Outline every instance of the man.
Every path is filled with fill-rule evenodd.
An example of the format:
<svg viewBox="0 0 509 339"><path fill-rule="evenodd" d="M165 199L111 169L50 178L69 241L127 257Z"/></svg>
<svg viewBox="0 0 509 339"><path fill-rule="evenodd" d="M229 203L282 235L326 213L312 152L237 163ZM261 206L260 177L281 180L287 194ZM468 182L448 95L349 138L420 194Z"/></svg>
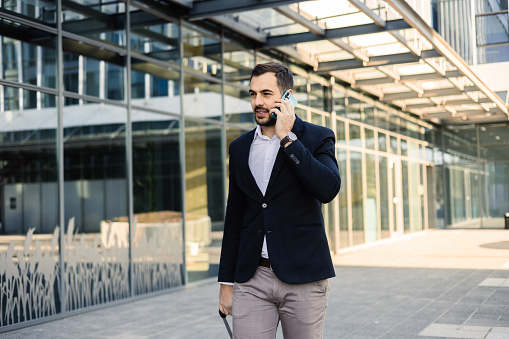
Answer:
<svg viewBox="0 0 509 339"><path fill-rule="evenodd" d="M335 275L324 228L321 204L329 202L338 194L341 182L335 155L335 136L330 129L305 122L295 115L294 110L289 101L281 99L283 93L293 88L293 75L286 66L275 62L256 65L252 72L250 87L251 103L258 127L230 143L230 183L218 279L220 283L220 312L233 315L233 332L235 338L275 338L277 327L280 319L285 338L321 338L329 288L328 279ZM271 114L277 114L277 121Z"/></svg>

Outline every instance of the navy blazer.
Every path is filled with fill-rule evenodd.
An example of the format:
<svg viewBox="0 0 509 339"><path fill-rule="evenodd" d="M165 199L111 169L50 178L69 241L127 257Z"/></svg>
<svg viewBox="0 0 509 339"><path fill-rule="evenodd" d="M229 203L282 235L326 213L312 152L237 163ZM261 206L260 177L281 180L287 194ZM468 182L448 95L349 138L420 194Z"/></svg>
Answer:
<svg viewBox="0 0 509 339"><path fill-rule="evenodd" d="M255 130L248 132L231 143L229 150L230 155L229 172L229 190L218 278L219 282L245 282L253 276L258 264L265 234L272 269L278 278L287 283L306 283L333 277L335 273L326 236L321 208L322 204L332 201L340 189L341 181L335 156L335 135L330 129L305 122L297 116L292 130L299 139L278 152L265 195L263 196L249 168L248 161Z"/></svg>

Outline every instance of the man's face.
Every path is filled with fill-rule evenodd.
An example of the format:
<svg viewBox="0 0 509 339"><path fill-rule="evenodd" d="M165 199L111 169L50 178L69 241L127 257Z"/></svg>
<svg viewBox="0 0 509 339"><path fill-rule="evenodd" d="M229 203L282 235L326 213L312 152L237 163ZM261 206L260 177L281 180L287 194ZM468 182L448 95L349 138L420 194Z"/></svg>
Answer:
<svg viewBox="0 0 509 339"><path fill-rule="evenodd" d="M258 125L267 127L274 126L276 122L276 120L269 111L273 106L277 99L281 98L281 94L277 84L277 79L274 72L268 72L258 76L253 76L250 85L250 89L251 103L255 118Z"/></svg>

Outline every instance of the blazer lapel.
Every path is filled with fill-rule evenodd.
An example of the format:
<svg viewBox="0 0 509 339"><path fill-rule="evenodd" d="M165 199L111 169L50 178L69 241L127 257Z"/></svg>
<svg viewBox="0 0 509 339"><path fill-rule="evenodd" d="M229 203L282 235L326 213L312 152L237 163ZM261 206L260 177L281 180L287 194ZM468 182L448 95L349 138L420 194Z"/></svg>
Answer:
<svg viewBox="0 0 509 339"><path fill-rule="evenodd" d="M267 196L271 188L274 184L286 160L286 156L282 148L280 148L276 157L275 163L272 171L267 189L265 195ZM302 129L302 121L297 115L295 120L294 125L291 131L296 134L297 138L300 138Z"/></svg>

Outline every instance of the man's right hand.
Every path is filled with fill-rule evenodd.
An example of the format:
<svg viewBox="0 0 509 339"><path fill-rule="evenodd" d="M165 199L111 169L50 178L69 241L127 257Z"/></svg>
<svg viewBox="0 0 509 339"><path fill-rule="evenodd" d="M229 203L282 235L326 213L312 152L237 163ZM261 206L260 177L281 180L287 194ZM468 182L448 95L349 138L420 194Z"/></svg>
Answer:
<svg viewBox="0 0 509 339"><path fill-rule="evenodd" d="M219 308L221 312L227 315L232 315L232 307L233 289L233 285L220 284L220 294L219 298L220 303Z"/></svg>

